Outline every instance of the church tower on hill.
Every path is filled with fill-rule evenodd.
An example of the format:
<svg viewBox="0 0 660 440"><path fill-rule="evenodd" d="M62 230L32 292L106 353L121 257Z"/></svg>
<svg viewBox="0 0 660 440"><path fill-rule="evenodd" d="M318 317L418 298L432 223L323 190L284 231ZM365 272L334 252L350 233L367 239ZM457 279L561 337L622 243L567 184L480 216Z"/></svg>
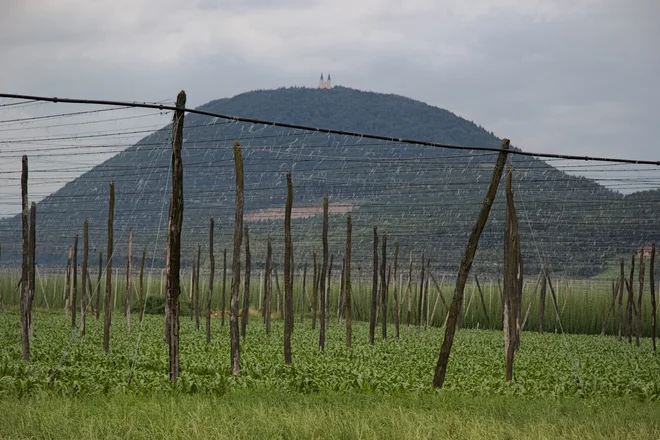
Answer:
<svg viewBox="0 0 660 440"><path fill-rule="evenodd" d="M322 73L321 75L318 87L320 89L328 89L332 88L331 77L329 73L327 79L328 80L324 80L324 77Z"/></svg>

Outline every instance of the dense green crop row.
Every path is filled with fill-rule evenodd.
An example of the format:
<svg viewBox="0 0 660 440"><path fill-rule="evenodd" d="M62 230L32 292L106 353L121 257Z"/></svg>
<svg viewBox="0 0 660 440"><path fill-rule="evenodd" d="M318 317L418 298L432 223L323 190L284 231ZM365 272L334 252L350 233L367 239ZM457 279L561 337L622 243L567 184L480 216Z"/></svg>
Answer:
<svg viewBox="0 0 660 440"><path fill-rule="evenodd" d="M354 326L354 347L348 351L344 345L344 330L334 319L329 330L326 353L319 353L317 347L318 329L312 332L309 321L303 327L296 323L293 341L293 366L286 366L283 361L282 325L275 321L273 334L266 336L258 319L253 318L241 347L241 375L236 378L229 376L228 327L221 327L218 319L213 319L213 341L206 345L203 331L196 331L188 318L182 319L181 342L181 380L173 386L168 381L167 348L163 341L163 322L160 316L148 316L144 322L138 358L132 383L127 387L137 340L137 325L134 320L132 334L127 334L124 320L116 314L113 319L111 353L107 355L102 352L102 321L88 320L88 334L83 338L72 336L70 325L61 313L36 313L31 362L21 362L19 316L15 313L1 313L0 318L0 393L30 393L41 390L68 395L96 393L149 393L175 390L187 393L223 394L229 390L273 390L301 393L332 392L358 392L390 394L432 392L430 385L443 333L440 329L402 331L401 338L378 341L373 347L367 344L367 326L361 323ZM640 349L609 337L524 333L520 351L516 358L514 382L505 383L502 332L483 330L460 330L457 336L449 367L446 387L464 394L535 396L632 396L644 400L657 400L660 395L660 356L652 353L649 340L643 340ZM49 379L66 351L65 357L53 383L49 385Z"/></svg>

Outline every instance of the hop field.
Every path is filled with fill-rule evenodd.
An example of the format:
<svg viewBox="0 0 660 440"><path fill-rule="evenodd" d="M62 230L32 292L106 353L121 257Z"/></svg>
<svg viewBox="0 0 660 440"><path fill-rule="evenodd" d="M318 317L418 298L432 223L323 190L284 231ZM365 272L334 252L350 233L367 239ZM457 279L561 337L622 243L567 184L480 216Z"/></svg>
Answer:
<svg viewBox="0 0 660 440"><path fill-rule="evenodd" d="M271 336L266 336L259 318L253 318L241 346L241 375L233 378L229 373L229 343L228 326L222 327L218 318L212 320L212 343L206 344L203 330L196 331L193 322L186 318L181 319L181 380L173 386L169 384L167 348L164 342L162 316L148 316L144 319L138 353L136 357L137 327L128 335L122 316L113 316L111 351L107 356L102 350L102 322L89 317L87 335L81 338L61 313L36 312L31 362L21 361L19 315L6 311L0 317L0 394L23 395L44 391L65 396L110 393L145 394L159 392L195 393L220 395L236 390L300 393L376 393L384 395L432 393L431 380L443 334L442 329L431 328L427 331L403 328L400 339L378 340L373 347L368 344L368 326L362 322L354 324L354 347L348 351L344 344L344 329L333 320L330 326L325 353L318 353L318 330L311 330L311 322L296 323L293 341L293 366L284 365L281 322L276 319ZM660 395L660 357L652 352L649 340L644 339L640 348L618 341L613 337L574 335L523 333L521 347L515 362L515 379L507 384L504 380L503 336L501 332L486 330L460 330L457 335L445 387L459 394L476 395L615 397L626 396L645 401L656 401ZM134 372L130 387L128 383L132 368ZM55 380L48 384L56 368Z"/></svg>

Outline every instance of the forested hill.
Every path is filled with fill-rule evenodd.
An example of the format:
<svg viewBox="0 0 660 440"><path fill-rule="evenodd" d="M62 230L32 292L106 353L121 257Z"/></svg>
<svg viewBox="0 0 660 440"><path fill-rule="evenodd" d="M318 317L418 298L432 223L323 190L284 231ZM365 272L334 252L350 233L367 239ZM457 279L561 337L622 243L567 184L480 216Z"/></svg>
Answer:
<svg viewBox="0 0 660 440"><path fill-rule="evenodd" d="M198 246L206 247L209 216L216 217L216 258L231 241L235 193L232 142L240 140L245 162L245 210L255 266L262 265L267 234L272 232L276 253L281 251L285 182L284 171L292 170L294 186L294 234L296 264L309 263L312 249L321 250L321 217L314 215L327 191L330 201L330 247L340 264L345 240L346 212L351 212L353 223L353 257L356 264L369 265L374 227L387 234L391 249L399 240L404 260L412 249L419 260L423 251L438 271L454 272L487 189L496 155L477 151L452 150L295 130L196 115L186 115L184 134L184 265L190 262ZM542 259L556 269L586 276L600 271L607 260L658 238L660 213L651 201L658 199L655 191L626 197L588 179L570 176L541 160L513 157L514 181L527 271L536 271ZM84 218L89 218L92 255L105 250L109 180L116 181L115 230L117 264L125 258L129 228L135 228L135 250L147 245L157 267L163 262L169 195L170 127L164 127L60 189L38 204L37 247L41 264L61 263L76 233L81 234ZM199 108L216 113L267 120L466 146L499 146L501 141L485 129L450 112L404 97L336 87L329 90L294 88L255 91L207 103ZM504 204L501 190L482 238L476 264L478 270L497 273L501 264ZM17 264L20 259L20 219L16 217L0 221L0 241L3 250L1 264Z"/></svg>

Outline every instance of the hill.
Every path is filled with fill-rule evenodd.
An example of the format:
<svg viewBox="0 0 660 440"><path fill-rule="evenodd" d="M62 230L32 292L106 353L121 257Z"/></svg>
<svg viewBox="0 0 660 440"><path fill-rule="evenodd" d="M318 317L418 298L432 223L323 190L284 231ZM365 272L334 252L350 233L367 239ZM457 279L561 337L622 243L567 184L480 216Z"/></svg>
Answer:
<svg viewBox="0 0 660 440"><path fill-rule="evenodd" d="M254 264L260 267L265 255L265 237L271 232L279 256L283 233L281 215L285 193L284 171L292 170L297 211L293 229L297 263L309 263L312 249L321 250L321 219L316 213L326 191L337 210L330 220L331 250L339 261L345 237L345 214L350 211L353 219L353 253L356 264L366 263L364 271L369 271L374 226L387 234L391 249L397 239L401 246L400 260L407 261L409 249L414 249L416 265L423 251L437 270L454 272L488 185L495 157L492 153L442 149L293 130L187 114L184 131L184 258L190 263L198 244L206 248L209 216L216 217L216 259L230 242L233 229L234 179L232 142L239 139L244 149L247 211ZM538 270L540 256L556 270L584 276L599 272L610 257L635 250L642 243L659 238L658 209L652 206L658 194L652 192L623 196L585 178L571 176L538 159L513 157L516 193L527 271ZM60 264L75 233L82 234L83 219L89 218L92 255L104 250L109 180L116 181L115 230L117 267L125 256L129 227L135 229L135 249L148 246L157 266L163 263L169 193L170 127L163 127L38 203L38 259L40 264ZM329 90L294 88L255 91L209 102L199 108L222 114L407 138L467 146L500 146L500 139L479 126L448 111L403 97L336 87ZM503 195L501 190L481 242L476 263L478 270L497 273L502 257ZM4 265L20 261L20 217L0 221Z"/></svg>

